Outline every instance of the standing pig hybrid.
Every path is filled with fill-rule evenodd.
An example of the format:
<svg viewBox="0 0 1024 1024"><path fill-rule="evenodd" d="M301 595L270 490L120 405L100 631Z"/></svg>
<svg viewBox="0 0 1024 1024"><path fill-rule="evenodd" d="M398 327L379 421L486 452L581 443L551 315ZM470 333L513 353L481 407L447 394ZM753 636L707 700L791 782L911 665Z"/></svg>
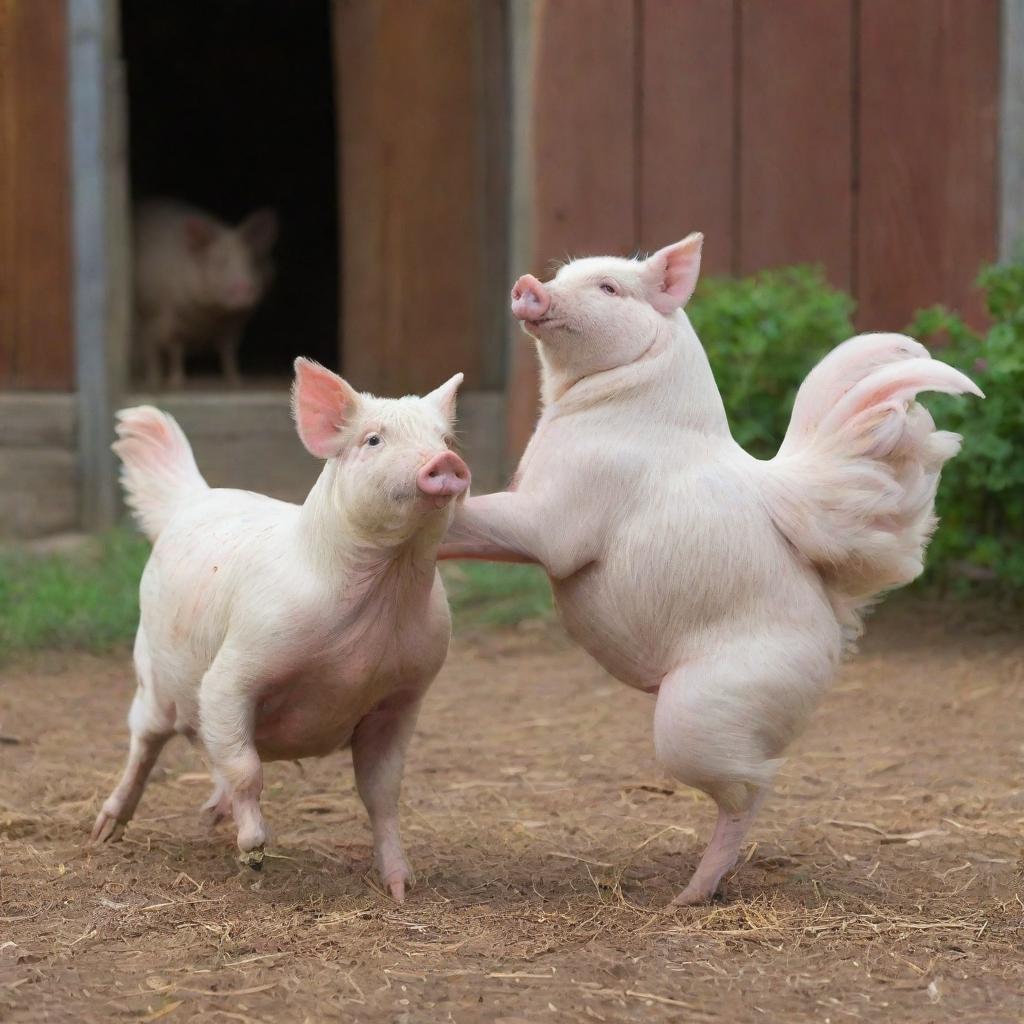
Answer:
<svg viewBox="0 0 1024 1024"><path fill-rule="evenodd" d="M168 385L180 389L184 383L184 360L187 352L217 350L225 379L230 386L239 386L238 351L245 325L266 291L273 274L270 256L277 234L277 217L272 209L256 210L233 228L202 211L172 200L153 200L140 204L136 210L134 247L136 330L148 388L158 388L162 381L162 362L165 356L169 364Z"/></svg>
<svg viewBox="0 0 1024 1024"><path fill-rule="evenodd" d="M677 904L707 902L737 860L739 848L791 742L835 672L846 642L860 633L862 611L886 590L908 583L922 571L923 553L935 523L933 503L941 466L959 450L959 436L935 430L932 418L914 399L920 390L982 394L966 376L936 360L915 340L895 334L860 335L839 346L810 373L798 393L786 439L774 460L758 461L735 444L706 355L682 309L697 284L702 238L698 233L643 260L585 258L563 266L547 285L526 274L512 289L512 312L540 344L543 411L509 492L472 499L459 508L441 556L539 562L551 577L555 598L569 633L616 678L655 695L654 738L657 757L674 777L709 794L719 807L715 834Z"/></svg>
<svg viewBox="0 0 1024 1024"><path fill-rule="evenodd" d="M300 438L312 455L328 461L303 506L243 491L210 488L199 474L186 438L174 419L149 406L120 412L116 449L129 504L153 547L140 587L141 617L133 653L139 685L129 714L130 748L125 773L97 816L91 839L102 842L116 836L131 817L162 746L176 732L199 742L208 759L216 787L203 812L211 824L233 814L244 862L260 867L268 832L260 808L262 761L321 756L351 744L357 789L371 817L377 869L390 894L399 902L412 878L399 835L398 802L405 753L423 694L446 658L451 622L435 556L454 509L469 488L469 471L449 446L460 374L426 396L386 400L355 392L344 380L315 363L301 358L295 362L294 413Z"/></svg>

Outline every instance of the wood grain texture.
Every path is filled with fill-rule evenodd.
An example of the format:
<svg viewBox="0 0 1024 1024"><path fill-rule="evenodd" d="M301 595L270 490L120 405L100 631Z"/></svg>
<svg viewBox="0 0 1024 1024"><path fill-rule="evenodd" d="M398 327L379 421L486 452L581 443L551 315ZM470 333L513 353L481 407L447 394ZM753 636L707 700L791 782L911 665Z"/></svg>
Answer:
<svg viewBox="0 0 1024 1024"><path fill-rule="evenodd" d="M343 234L341 267L342 366L356 387L384 394L417 393L435 386L457 371L466 373L466 387L477 387L481 376L480 350L486 261L481 256L483 188L476 107L481 95L475 51L480 30L479 11L473 0L335 0L334 17L340 139L340 182Z"/></svg>
<svg viewBox="0 0 1024 1024"><path fill-rule="evenodd" d="M0 0L0 387L8 389L70 389L73 385L70 199L67 93L68 40L64 0Z"/></svg>
<svg viewBox="0 0 1024 1024"><path fill-rule="evenodd" d="M738 0L642 0L641 14L640 139L638 244L642 250L654 250L699 229L706 236L701 265L706 273L725 274L732 271L735 224L736 163L734 117L736 67L734 40Z"/></svg>
<svg viewBox="0 0 1024 1024"><path fill-rule="evenodd" d="M532 253L529 266L511 268L513 278L528 271L546 280L553 262L571 256L629 253L638 246L636 170L636 98L635 89L637 28L633 4L615 0L546 0L536 5L533 74ZM507 437L510 456L514 458L524 449L536 421L539 391L536 357L527 340L511 353Z"/></svg>
<svg viewBox="0 0 1024 1024"><path fill-rule="evenodd" d="M997 153L1000 0L861 0L861 38L860 187L858 235L859 325L862 329L902 329L917 308L941 301L960 310L975 324L984 320L981 299L972 286L980 265L998 254Z"/></svg>
<svg viewBox="0 0 1024 1024"><path fill-rule="evenodd" d="M739 209L740 231L737 272L747 274L768 266L806 262L823 264L832 283L845 289L851 286L853 147L852 9L851 0L742 0L740 57L741 61L740 129L742 142Z"/></svg>

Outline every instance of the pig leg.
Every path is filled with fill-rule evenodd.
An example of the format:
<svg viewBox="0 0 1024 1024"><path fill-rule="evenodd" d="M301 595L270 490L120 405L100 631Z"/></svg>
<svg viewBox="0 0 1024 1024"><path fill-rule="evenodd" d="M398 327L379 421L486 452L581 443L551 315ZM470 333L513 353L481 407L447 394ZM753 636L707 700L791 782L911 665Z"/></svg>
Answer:
<svg viewBox="0 0 1024 1024"><path fill-rule="evenodd" d="M462 558L512 562L529 563L538 561L534 553L532 518L529 504L512 491L475 498L470 498L457 507L455 515L439 554L441 559Z"/></svg>
<svg viewBox="0 0 1024 1024"><path fill-rule="evenodd" d="M201 823L207 827L212 829L230 816L232 812L232 793L229 785L218 773L212 772L214 783L214 789L206 803L202 807L200 813Z"/></svg>
<svg viewBox="0 0 1024 1024"><path fill-rule="evenodd" d="M596 555L595 540L600 532L582 519L579 511L561 507L557 502L547 506L514 490L468 499L458 507L439 554L441 559L462 558L541 564L552 578L561 580L569 577L591 562Z"/></svg>
<svg viewBox="0 0 1024 1024"><path fill-rule="evenodd" d="M102 806L93 826L90 842L99 843L116 840L135 812L150 774L164 745L173 733L172 723L163 721L163 717L153 708L144 691L140 689L136 694L129 714L130 740L128 760L120 781Z"/></svg>
<svg viewBox="0 0 1024 1024"><path fill-rule="evenodd" d="M256 870L261 869L269 833L259 803L263 781L262 765L254 742L255 709L254 688L247 682L242 670L232 657L221 652L203 678L199 693L200 736L215 774L231 791L231 809L237 828L237 841L244 863Z"/></svg>
<svg viewBox="0 0 1024 1024"><path fill-rule="evenodd" d="M229 333L222 338L219 345L219 350L222 372L225 381L230 388L237 388L241 386L241 377L238 362L238 354L242 332L236 330Z"/></svg>
<svg viewBox="0 0 1024 1024"><path fill-rule="evenodd" d="M674 777L711 795L718 807L718 821L714 835L688 885L675 901L678 905L706 902L714 895L724 875L735 866L744 840L780 764L781 754L803 723L831 673L831 663L802 636L781 631L762 635L753 631L719 646L668 674L659 688L654 720L654 739L658 759Z"/></svg>
<svg viewBox="0 0 1024 1024"><path fill-rule="evenodd" d="M733 811L720 804L718 808L718 819L712 839L705 851L694 874L682 892L673 899L672 904L676 906L700 905L709 902L717 891L723 877L734 868L738 860L741 846L766 795L766 790L762 789L756 792L749 807L741 811Z"/></svg>
<svg viewBox="0 0 1024 1024"><path fill-rule="evenodd" d="M419 695L414 698L393 698L367 714L357 725L352 742L353 762L358 792L369 814L374 840L376 866L382 882L397 903L403 903L406 887L414 882L414 877L406 859L400 837L398 806L406 750L411 738L419 711Z"/></svg>

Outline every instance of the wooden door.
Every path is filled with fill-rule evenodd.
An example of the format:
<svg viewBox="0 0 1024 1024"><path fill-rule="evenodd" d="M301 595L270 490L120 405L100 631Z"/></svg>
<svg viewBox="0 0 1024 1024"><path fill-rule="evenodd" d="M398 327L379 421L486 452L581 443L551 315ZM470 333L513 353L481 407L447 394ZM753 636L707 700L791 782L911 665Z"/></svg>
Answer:
<svg viewBox="0 0 1024 1024"><path fill-rule="evenodd" d="M385 395L430 390L459 370L466 374L465 388L499 387L502 369L492 354L501 352L495 281L504 277L506 176L502 143L505 128L503 78L505 37L500 24L505 4L458 0L335 0L334 17L342 235L341 282L341 365L355 386Z"/></svg>
<svg viewBox="0 0 1024 1024"><path fill-rule="evenodd" d="M67 106L68 57L67 16L64 0L0 0L0 390L27 389L71 390L74 382L72 324L70 187Z"/></svg>

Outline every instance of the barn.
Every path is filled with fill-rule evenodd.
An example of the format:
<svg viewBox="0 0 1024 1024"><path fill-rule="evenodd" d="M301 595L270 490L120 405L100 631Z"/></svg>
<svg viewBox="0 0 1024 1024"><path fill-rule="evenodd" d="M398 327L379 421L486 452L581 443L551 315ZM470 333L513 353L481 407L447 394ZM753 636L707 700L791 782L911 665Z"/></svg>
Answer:
<svg viewBox="0 0 1024 1024"><path fill-rule="evenodd" d="M510 279L566 255L651 250L696 228L706 232L706 271L734 275L791 262L821 262L833 282L855 294L860 328L900 329L917 307L941 301L983 318L972 282L981 263L1013 254L1024 228L1024 0L376 0L0 0L0 535L26 537L108 526L120 515L110 440L116 407L155 400L181 419L209 480L299 499L318 470L293 437L287 402L290 362L299 353L317 357L363 389L389 395L428 390L460 369L467 375L459 416L477 491L497 488L532 427L537 402L535 360L506 315ZM226 389L212 364L195 361L184 389L148 395L134 369L130 226L132 201L151 194L177 195L234 221L259 204L274 206L282 224L275 285L248 328L241 351L242 389Z"/></svg>

